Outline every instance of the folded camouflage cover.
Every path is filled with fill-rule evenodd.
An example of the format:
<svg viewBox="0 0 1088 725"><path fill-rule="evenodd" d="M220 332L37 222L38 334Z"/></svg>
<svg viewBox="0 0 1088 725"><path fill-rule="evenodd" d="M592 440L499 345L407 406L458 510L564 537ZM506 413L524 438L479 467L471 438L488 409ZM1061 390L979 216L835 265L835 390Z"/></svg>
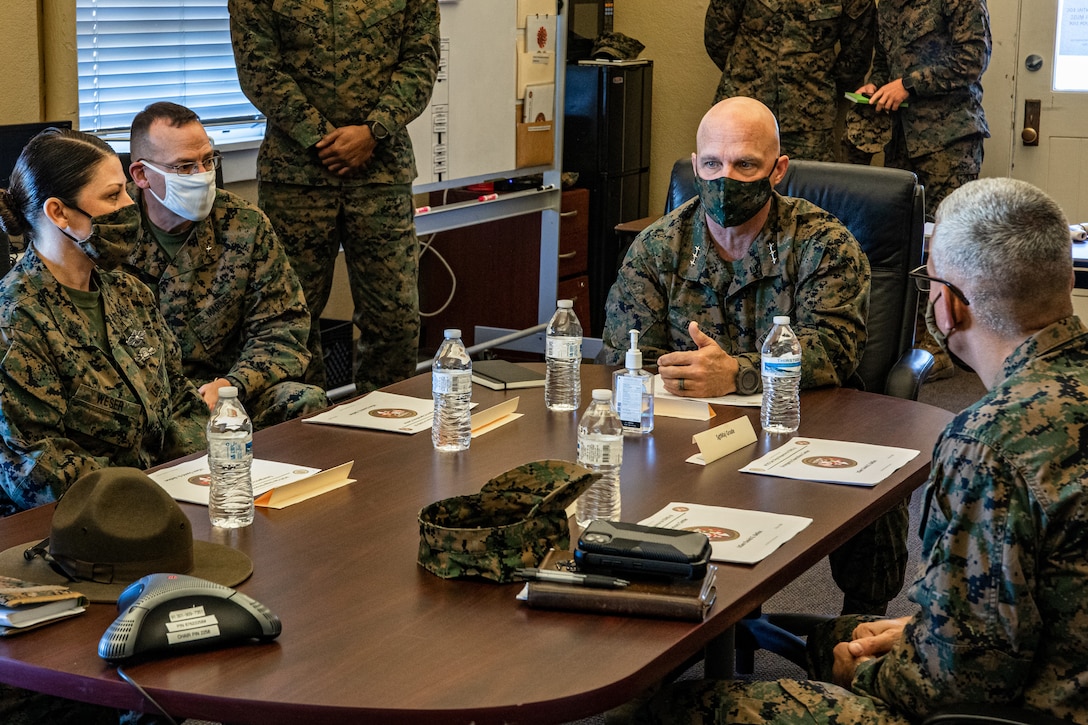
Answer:
<svg viewBox="0 0 1088 725"><path fill-rule="evenodd" d="M426 506L419 512L420 540L418 564L441 578L476 576L500 582L514 582L513 571L521 567L535 567L552 548L565 549L570 542L566 510L600 475L571 462L556 460L543 460L525 464L489 480L478 494L448 498Z"/></svg>

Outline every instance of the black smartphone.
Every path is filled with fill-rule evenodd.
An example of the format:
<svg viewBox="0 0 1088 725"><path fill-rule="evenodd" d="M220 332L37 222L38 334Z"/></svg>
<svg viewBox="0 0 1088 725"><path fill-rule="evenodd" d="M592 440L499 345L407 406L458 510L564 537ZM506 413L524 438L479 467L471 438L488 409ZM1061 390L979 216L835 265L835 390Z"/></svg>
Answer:
<svg viewBox="0 0 1088 725"><path fill-rule="evenodd" d="M574 554L580 568L585 571L602 571L645 574L685 578L699 578L705 576L711 553L711 545L707 536L703 533L648 526L638 524L597 520L590 523L581 534Z"/></svg>

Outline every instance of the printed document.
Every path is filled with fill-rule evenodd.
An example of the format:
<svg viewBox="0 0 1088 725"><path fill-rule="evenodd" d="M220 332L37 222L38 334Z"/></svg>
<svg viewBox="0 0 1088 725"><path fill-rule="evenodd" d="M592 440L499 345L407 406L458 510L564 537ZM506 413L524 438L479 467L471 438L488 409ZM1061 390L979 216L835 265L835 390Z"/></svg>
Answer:
<svg viewBox="0 0 1088 725"><path fill-rule="evenodd" d="M795 479L863 486L874 486L917 456L920 451L909 449L841 441L795 437L782 446L768 453L744 467L740 471Z"/></svg>
<svg viewBox="0 0 1088 725"><path fill-rule="evenodd" d="M304 419L303 423L310 423L374 429L399 433L414 434L431 428L434 408L433 400L375 391L357 400L339 405L312 417Z"/></svg>
<svg viewBox="0 0 1088 725"><path fill-rule="evenodd" d="M763 559L810 524L813 519L789 515L687 503L672 502L652 516L639 522L640 524L671 529L700 532L707 535L712 545L712 560L730 563L755 564Z"/></svg>

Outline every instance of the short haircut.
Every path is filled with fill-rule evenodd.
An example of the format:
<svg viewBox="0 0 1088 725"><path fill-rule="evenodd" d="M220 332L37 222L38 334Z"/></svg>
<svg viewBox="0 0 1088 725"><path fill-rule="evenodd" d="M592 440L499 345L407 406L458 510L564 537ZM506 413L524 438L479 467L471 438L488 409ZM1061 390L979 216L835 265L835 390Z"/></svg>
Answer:
<svg viewBox="0 0 1088 725"><path fill-rule="evenodd" d="M0 229L14 236L25 235L28 241L35 239L35 226L43 215L42 210L47 199L54 197L71 206L75 206L77 197L92 179L99 164L105 159L116 156L114 150L97 136L69 129L52 127L44 130L31 139L21 152L11 176L9 188L0 192Z"/></svg>
<svg viewBox="0 0 1088 725"><path fill-rule="evenodd" d="M199 123L200 119L191 109L176 103L165 101L160 101L149 105L135 116L130 128L130 152L132 160L136 161L147 157L150 145L149 140L150 128L156 120L163 120L173 127L180 127L194 122Z"/></svg>
<svg viewBox="0 0 1088 725"><path fill-rule="evenodd" d="M1042 190L1026 182L1008 178L988 178L969 182L945 198L936 212L935 237L931 252L936 276L951 276L962 283L974 317L982 324L1004 336L1017 336L1055 321L1057 314L1069 308L1069 284L1072 277L1071 240L1067 220L1058 204Z"/></svg>

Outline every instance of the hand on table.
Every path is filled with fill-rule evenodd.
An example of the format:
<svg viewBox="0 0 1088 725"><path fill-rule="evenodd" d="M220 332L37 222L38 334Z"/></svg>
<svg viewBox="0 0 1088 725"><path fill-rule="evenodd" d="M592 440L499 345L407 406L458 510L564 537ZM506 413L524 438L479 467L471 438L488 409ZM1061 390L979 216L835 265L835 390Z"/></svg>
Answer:
<svg viewBox="0 0 1088 725"><path fill-rule="evenodd" d="M678 396L695 397L716 397L734 392L736 388L736 377L739 366L738 361L727 353L711 338L702 333L697 322L691 321L687 330L698 349L692 351L679 351L667 353L658 359L658 371L661 375L667 391Z"/></svg>

